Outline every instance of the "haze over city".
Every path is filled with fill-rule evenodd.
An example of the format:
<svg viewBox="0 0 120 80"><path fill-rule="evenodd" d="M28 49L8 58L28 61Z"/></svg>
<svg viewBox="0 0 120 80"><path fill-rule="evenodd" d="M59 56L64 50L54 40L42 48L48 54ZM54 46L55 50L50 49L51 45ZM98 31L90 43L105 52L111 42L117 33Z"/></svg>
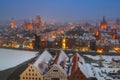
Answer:
<svg viewBox="0 0 120 80"><path fill-rule="evenodd" d="M102 18L104 16L106 16L107 19L115 18L115 19L120 16L120 9L119 11L120 5L119 6L120 1L118 0L85 0L18 0L1 0L0 3L0 21L6 21L12 19L10 18L14 18L16 20L31 19L35 19L33 18L37 15L40 15L43 21L52 21L67 22L88 20L98 20Z"/></svg>
<svg viewBox="0 0 120 80"><path fill-rule="evenodd" d="M120 9L120 0L0 0L0 80L120 80Z"/></svg>

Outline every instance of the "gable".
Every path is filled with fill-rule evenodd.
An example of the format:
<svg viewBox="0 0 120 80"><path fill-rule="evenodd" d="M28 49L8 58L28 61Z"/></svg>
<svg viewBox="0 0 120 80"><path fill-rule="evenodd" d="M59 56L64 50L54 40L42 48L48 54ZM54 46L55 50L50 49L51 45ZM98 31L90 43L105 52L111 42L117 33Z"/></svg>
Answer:
<svg viewBox="0 0 120 80"><path fill-rule="evenodd" d="M36 80L43 80L43 77L36 69L31 63L26 70L20 75L20 80L27 80L25 79L31 80L29 79Z"/></svg>
<svg viewBox="0 0 120 80"><path fill-rule="evenodd" d="M44 77L47 76L54 76L54 75L58 77L60 76L65 77L67 77L67 75L60 65L55 65L57 64L53 65L53 66L44 76Z"/></svg>
<svg viewBox="0 0 120 80"><path fill-rule="evenodd" d="M70 75L69 80L89 80L87 78L82 72L79 68L78 66L77 70Z"/></svg>

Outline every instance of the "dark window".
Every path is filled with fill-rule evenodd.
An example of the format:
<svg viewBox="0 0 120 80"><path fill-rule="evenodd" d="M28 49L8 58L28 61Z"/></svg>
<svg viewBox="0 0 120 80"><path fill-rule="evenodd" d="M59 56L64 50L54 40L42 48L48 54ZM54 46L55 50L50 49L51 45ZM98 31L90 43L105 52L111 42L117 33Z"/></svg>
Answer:
<svg viewBox="0 0 120 80"><path fill-rule="evenodd" d="M37 77L37 74L36 75Z"/></svg>
<svg viewBox="0 0 120 80"><path fill-rule="evenodd" d="M37 77L36 80L38 79Z"/></svg>
<svg viewBox="0 0 120 80"><path fill-rule="evenodd" d="M31 71L31 69L28 70Z"/></svg>
<svg viewBox="0 0 120 80"><path fill-rule="evenodd" d="M79 78L79 76L76 77Z"/></svg>
<svg viewBox="0 0 120 80"><path fill-rule="evenodd" d="M28 74L31 75L31 73Z"/></svg>
<svg viewBox="0 0 120 80"><path fill-rule="evenodd" d="M25 79L25 77L22 78Z"/></svg>
<svg viewBox="0 0 120 80"><path fill-rule="evenodd" d="M61 80L58 78L51 78L51 80Z"/></svg>
<svg viewBox="0 0 120 80"><path fill-rule="evenodd" d="M53 70L53 72L58 72L58 70Z"/></svg>
<svg viewBox="0 0 120 80"><path fill-rule="evenodd" d="M82 75L80 78L83 79L84 79Z"/></svg>
<svg viewBox="0 0 120 80"><path fill-rule="evenodd" d="M34 69L31 71L34 72Z"/></svg>
<svg viewBox="0 0 120 80"><path fill-rule="evenodd" d="M34 76L34 73L32 73L32 76Z"/></svg>

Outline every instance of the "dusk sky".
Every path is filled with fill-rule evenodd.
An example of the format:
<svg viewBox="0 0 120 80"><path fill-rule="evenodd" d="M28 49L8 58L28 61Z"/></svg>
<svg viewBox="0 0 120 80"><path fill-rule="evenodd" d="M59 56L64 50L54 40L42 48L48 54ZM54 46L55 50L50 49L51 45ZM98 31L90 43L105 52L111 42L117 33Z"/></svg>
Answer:
<svg viewBox="0 0 120 80"><path fill-rule="evenodd" d="M11 20L9 19L14 18L16 20L30 19L34 19L36 15L40 15L43 20L48 21L46 20L64 21L68 21L85 20L93 20L100 19L104 16L106 16L108 18L115 18L120 17L120 0L0 0L0 21Z"/></svg>

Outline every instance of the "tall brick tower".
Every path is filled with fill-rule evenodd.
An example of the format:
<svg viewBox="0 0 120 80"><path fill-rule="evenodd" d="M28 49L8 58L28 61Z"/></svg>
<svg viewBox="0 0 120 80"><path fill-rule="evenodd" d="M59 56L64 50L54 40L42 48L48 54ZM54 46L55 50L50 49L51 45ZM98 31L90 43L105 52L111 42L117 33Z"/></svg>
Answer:
<svg viewBox="0 0 120 80"><path fill-rule="evenodd" d="M100 28L105 29L107 28L107 23L105 19L105 16L103 16L103 20L101 21Z"/></svg>
<svg viewBox="0 0 120 80"><path fill-rule="evenodd" d="M41 28L42 26L42 22L40 16L36 16L36 24L37 28Z"/></svg>
<svg viewBox="0 0 120 80"><path fill-rule="evenodd" d="M116 20L116 24L119 25L120 25L120 21L119 16Z"/></svg>
<svg viewBox="0 0 120 80"><path fill-rule="evenodd" d="M13 17L11 20L10 26L12 29L15 28L15 23Z"/></svg>

